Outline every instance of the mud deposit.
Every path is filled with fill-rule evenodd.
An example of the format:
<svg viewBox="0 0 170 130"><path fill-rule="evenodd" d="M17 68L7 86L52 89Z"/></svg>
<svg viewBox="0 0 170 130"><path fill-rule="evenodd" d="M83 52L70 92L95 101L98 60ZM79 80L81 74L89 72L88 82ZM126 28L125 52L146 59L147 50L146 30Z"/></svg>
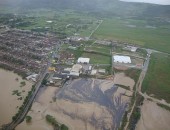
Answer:
<svg viewBox="0 0 170 130"><path fill-rule="evenodd" d="M58 92L56 96L58 100L67 100L67 102L70 102L70 106L74 105L75 103L81 105L79 106L86 104L88 105L92 103L102 109L101 113L96 113L96 111L95 110L91 110L90 105L87 109L81 110L80 108L80 111L77 116L77 112L73 113L69 111L69 107L68 109L63 108L64 110L66 115L68 115L73 118L76 117L80 119L84 119L83 118L82 114L89 109L93 112L86 117L85 119L87 119L88 123L92 124L95 128L99 130L108 129L117 129L119 126L124 112L127 106L127 102L123 101L122 98L122 93L117 94L118 87L116 87L112 81L103 80L91 79L80 79L76 80L73 80L75 81L69 83L65 86Z"/></svg>
<svg viewBox="0 0 170 130"><path fill-rule="evenodd" d="M141 109L141 117L137 124L136 129L137 130L169 130L170 128L169 126L170 122L170 112L166 110L163 108L159 107L156 103L149 101L145 100L143 105Z"/></svg>
<svg viewBox="0 0 170 130"><path fill-rule="evenodd" d="M32 130L36 128L36 130L53 130L52 126L49 126L49 123L46 122L45 117L48 114L53 116L59 122L68 126L70 130L106 130L110 129L112 130L118 128L119 126L124 112L130 99L130 98L124 95L125 93L131 95L128 91L121 88L117 88L114 84L114 82L109 80L87 79L76 79L78 80L68 81L63 88L49 87L41 88L31 109L28 115L32 116L32 122L28 125L24 120L15 130ZM56 100L53 99L56 98Z"/></svg>

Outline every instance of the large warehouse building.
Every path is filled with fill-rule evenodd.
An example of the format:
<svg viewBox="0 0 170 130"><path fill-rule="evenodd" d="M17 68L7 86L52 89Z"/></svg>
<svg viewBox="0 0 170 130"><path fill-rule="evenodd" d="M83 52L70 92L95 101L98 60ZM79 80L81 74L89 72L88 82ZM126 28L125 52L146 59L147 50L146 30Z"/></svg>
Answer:
<svg viewBox="0 0 170 130"><path fill-rule="evenodd" d="M131 58L128 56L124 56L117 55L113 56L113 61L116 63L131 63Z"/></svg>
<svg viewBox="0 0 170 130"><path fill-rule="evenodd" d="M89 63L90 62L90 58L85 58L81 57L79 58L78 59L78 63Z"/></svg>

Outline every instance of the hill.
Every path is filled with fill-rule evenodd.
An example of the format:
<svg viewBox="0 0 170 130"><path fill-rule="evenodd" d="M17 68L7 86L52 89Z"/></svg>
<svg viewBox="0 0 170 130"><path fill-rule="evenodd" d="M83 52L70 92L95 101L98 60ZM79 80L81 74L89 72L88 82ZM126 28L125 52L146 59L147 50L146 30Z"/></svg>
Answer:
<svg viewBox="0 0 170 130"><path fill-rule="evenodd" d="M25 9L45 8L58 9L72 9L78 11L87 11L96 15L103 16L108 16L112 15L121 16L136 16L141 17L145 16L150 17L150 16L155 17L170 17L170 6L168 5L158 5L142 3L136 3L124 2L117 0L50 0L50 2L46 0L14 0L16 1L10 0L2 0L0 4L2 6L7 5L5 6L10 6L14 8Z"/></svg>

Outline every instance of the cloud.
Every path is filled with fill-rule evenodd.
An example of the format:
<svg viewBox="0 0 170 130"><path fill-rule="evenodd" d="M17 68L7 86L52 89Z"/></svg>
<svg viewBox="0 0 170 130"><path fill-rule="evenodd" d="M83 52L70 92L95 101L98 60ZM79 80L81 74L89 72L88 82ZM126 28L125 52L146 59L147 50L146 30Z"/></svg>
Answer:
<svg viewBox="0 0 170 130"><path fill-rule="evenodd" d="M150 3L159 4L166 5L170 5L170 0L121 0L121 1L134 2L141 2Z"/></svg>

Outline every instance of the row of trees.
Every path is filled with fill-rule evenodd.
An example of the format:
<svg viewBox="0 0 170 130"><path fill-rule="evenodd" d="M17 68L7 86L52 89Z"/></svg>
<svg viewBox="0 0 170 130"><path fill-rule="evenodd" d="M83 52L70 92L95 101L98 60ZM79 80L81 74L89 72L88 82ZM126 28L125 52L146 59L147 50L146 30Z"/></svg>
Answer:
<svg viewBox="0 0 170 130"><path fill-rule="evenodd" d="M51 124L54 128L54 130L68 130L68 127L66 125L58 123L54 117L50 115L46 115L46 121Z"/></svg>
<svg viewBox="0 0 170 130"><path fill-rule="evenodd" d="M22 77L23 79L27 76L25 72L14 67L12 67L8 65L4 64L0 64L0 68L11 71L15 70L14 71L14 73L16 73Z"/></svg>
<svg viewBox="0 0 170 130"><path fill-rule="evenodd" d="M35 92L35 85L32 85L32 89L28 92L28 94L24 100L23 105L19 107L19 109L17 113L12 117L12 120L15 121L19 115L23 112L26 105L29 100L29 99L32 94L34 90Z"/></svg>

